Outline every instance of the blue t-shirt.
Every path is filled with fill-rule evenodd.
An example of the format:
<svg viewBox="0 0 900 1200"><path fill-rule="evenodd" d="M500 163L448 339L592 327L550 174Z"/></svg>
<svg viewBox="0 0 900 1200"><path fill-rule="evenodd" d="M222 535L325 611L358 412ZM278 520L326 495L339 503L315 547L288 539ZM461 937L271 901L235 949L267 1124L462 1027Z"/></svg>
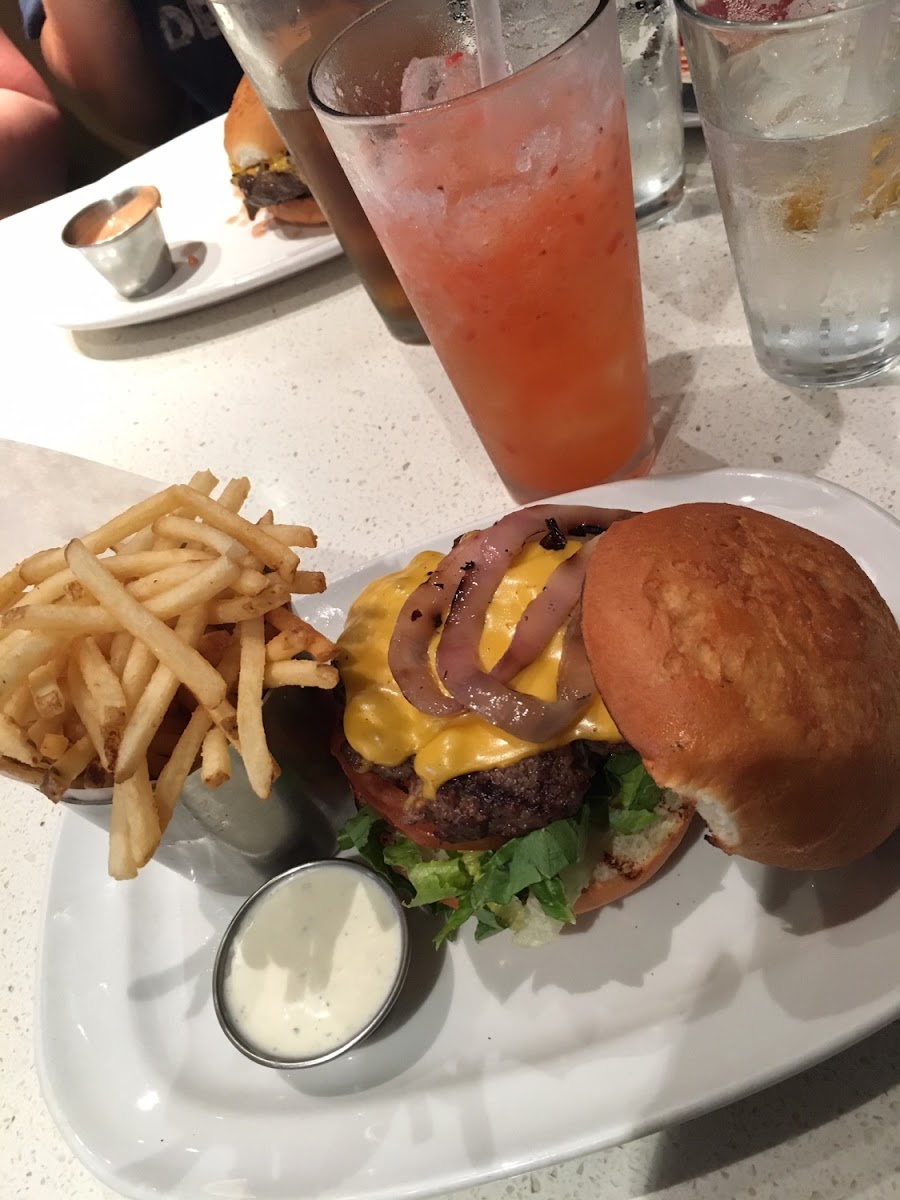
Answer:
<svg viewBox="0 0 900 1200"><path fill-rule="evenodd" d="M241 75L241 70L221 32L207 0L181 0L164 3L159 0L129 0L148 52L156 59L164 72L189 99L190 115L186 124L196 124L227 111ZM42 0L18 0L26 33L31 38L38 38L45 19Z"/></svg>

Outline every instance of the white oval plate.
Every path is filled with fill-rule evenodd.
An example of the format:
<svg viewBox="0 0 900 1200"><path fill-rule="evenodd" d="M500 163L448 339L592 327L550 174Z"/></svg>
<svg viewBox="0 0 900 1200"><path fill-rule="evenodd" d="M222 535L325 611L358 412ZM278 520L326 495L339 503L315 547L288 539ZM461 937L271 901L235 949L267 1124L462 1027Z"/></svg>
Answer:
<svg viewBox="0 0 900 1200"><path fill-rule="evenodd" d="M132 1197L383 1200L420 1196L518 1172L620 1141L724 1103L810 1066L900 1014L900 837L857 866L816 876L783 873L728 859L697 836L653 884L538 951L519 950L501 935L477 946L467 936L440 956L429 949L427 920L415 921L411 978L399 1006L375 1040L330 1065L298 1073L276 1073L249 1063L227 1042L217 1026L210 997L210 970L219 937L237 904L195 887L154 863L126 887L106 880L104 836L90 824L70 815L64 820L48 886L38 986L37 1063L48 1106L76 1155L107 1184ZM610 485L578 493L578 499L641 510L702 498L757 506L819 531L846 546L869 572L896 613L900 611L900 526L884 512L838 487L800 476L723 470ZM334 634L348 604L365 581L406 559L395 553L331 587L303 609Z"/></svg>
<svg viewBox="0 0 900 1200"><path fill-rule="evenodd" d="M269 222L262 213L251 223L231 182L223 142L222 116L195 128L115 170L105 178L13 218L25 231L6 267L50 322L71 330L96 330L139 324L205 307L310 268L343 252L328 226L304 228ZM120 296L77 251L63 245L60 235L65 222L87 203L113 195L131 185L156 185L162 196L160 216L176 267L173 277L161 289L142 299L128 300Z"/></svg>

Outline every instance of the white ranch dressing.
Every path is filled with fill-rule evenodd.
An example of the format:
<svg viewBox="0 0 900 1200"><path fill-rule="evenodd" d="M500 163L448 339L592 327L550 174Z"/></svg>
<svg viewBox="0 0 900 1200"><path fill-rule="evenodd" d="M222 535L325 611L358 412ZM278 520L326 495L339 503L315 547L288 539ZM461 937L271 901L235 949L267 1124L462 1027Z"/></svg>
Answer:
<svg viewBox="0 0 900 1200"><path fill-rule="evenodd" d="M222 1001L235 1032L257 1052L275 1059L300 1060L324 1055L351 1040L367 1026L388 998L400 968L403 950L402 933L396 910L378 882L361 871L343 868L334 863L299 871L260 896L238 927L229 951L222 982Z"/></svg>

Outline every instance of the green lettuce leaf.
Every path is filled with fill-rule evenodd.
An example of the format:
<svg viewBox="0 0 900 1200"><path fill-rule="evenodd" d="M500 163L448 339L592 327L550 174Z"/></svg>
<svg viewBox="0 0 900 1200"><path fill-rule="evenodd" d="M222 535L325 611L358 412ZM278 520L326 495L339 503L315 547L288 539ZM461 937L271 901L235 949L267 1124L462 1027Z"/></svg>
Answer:
<svg viewBox="0 0 900 1200"><path fill-rule="evenodd" d="M612 806L609 810L609 821L610 827L616 834L626 836L640 832L656 823L659 818L656 812L641 809L631 810L622 810Z"/></svg>
<svg viewBox="0 0 900 1200"><path fill-rule="evenodd" d="M338 833L338 843L341 849L348 850L355 849L371 868L393 883L393 873L385 863L383 841L386 824L375 810L366 805L347 821Z"/></svg>
<svg viewBox="0 0 900 1200"><path fill-rule="evenodd" d="M633 751L612 754L605 764L604 772L611 783L610 807L628 811L639 810L652 813L659 803L662 792L644 768L639 755Z"/></svg>
<svg viewBox="0 0 900 1200"><path fill-rule="evenodd" d="M485 939L505 930L509 927L508 922L503 919L498 912L493 909L485 907L480 909L474 914L477 921L475 932L475 940L479 942Z"/></svg>
<svg viewBox="0 0 900 1200"><path fill-rule="evenodd" d="M612 754L594 779L578 816L554 822L544 828L510 840L494 851L429 852L391 828L373 809L365 806L340 830L339 843L344 850L355 849L371 867L389 879L410 907L433 906L445 919L434 940L437 947L473 916L476 921L475 936L478 942L507 928L536 944L562 925L576 921L570 902L583 888L589 875L589 864L583 864L590 824L596 824L622 835L639 832L655 822L661 791L645 771L638 755L631 751ZM450 910L440 902L452 899L458 903Z"/></svg>

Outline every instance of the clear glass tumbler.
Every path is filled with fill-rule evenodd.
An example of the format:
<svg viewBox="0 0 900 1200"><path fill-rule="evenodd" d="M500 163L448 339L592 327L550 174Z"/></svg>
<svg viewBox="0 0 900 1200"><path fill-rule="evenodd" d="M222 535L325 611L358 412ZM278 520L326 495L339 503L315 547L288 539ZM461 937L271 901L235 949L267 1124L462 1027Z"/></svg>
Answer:
<svg viewBox="0 0 900 1200"><path fill-rule="evenodd" d="M900 8L896 0L868 0L836 6L832 0L678 0L682 31L753 346L762 369L786 384L804 387L851 385L878 373L900 357Z"/></svg>
<svg viewBox="0 0 900 1200"><path fill-rule="evenodd" d="M328 142L308 103L308 74L316 56L342 28L373 6L374 0L210 0L223 33L273 121L380 315L393 335L402 342L419 343L426 341L421 325Z"/></svg>
<svg viewBox="0 0 900 1200"><path fill-rule="evenodd" d="M481 88L471 20L466 8L425 0L388 0L337 37L312 70L311 93L315 109L464 406L501 477L517 499L526 500L646 471L653 459L638 257L615 9L611 1L519 0L503 7L503 47L511 72Z"/></svg>
<svg viewBox="0 0 900 1200"><path fill-rule="evenodd" d="M624 72L626 105L636 214L641 219L657 215L675 206L682 199L684 188L684 140L679 38L674 0L617 0L618 25Z"/></svg>

